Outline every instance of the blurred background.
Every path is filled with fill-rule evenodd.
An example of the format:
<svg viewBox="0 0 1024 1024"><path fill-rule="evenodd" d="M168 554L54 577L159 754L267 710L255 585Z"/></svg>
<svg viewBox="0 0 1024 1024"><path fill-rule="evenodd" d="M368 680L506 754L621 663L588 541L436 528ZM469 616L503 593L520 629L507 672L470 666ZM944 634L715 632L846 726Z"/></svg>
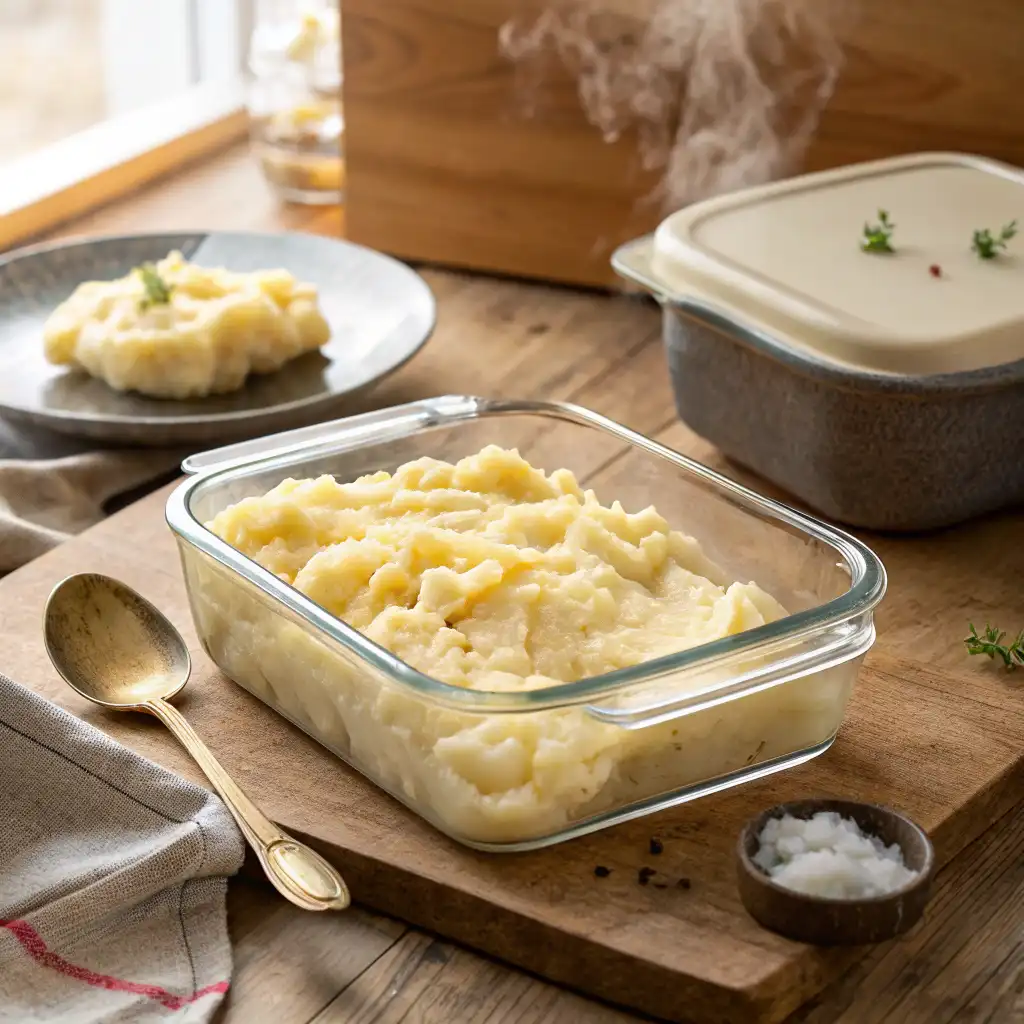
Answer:
<svg viewBox="0 0 1024 1024"><path fill-rule="evenodd" d="M0 161L10 161L100 122L166 100L201 82L233 78L242 67L243 40L248 36L252 6L251 0L4 0L0 5Z"/></svg>
<svg viewBox="0 0 1024 1024"><path fill-rule="evenodd" d="M108 0L6 0L0 7L0 152L5 160L17 157L97 122L103 117L108 103L105 91L102 31L104 8L112 6ZM60 54L61 74L37 74L41 67L54 67Z"/></svg>
<svg viewBox="0 0 1024 1024"><path fill-rule="evenodd" d="M154 117L168 120L180 116L170 102L180 97L183 103L200 87L237 87L244 79L254 155L271 186L285 200L313 203L340 202L343 177L339 6L336 0L4 0L0 5L0 169L84 130L150 109ZM128 146L140 123L136 121L115 136L108 135L91 148ZM80 150L65 159L82 160Z"/></svg>

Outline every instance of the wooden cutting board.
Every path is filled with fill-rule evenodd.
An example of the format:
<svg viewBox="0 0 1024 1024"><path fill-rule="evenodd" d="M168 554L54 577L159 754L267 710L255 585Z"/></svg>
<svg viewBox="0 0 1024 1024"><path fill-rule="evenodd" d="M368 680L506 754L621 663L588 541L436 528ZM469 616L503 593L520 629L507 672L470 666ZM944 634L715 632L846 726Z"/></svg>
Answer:
<svg viewBox="0 0 1024 1024"><path fill-rule="evenodd" d="M907 812L931 833L943 864L1019 801L1024 773L1024 688L986 663L964 657L959 643L970 608L1006 626L1019 625L1024 607L1023 517L1008 516L929 538L872 541L889 567L891 588L881 616L881 639L867 662L837 744L821 758L788 773L543 851L516 855L485 855L463 849L427 826L217 672L201 650L191 624L174 541L163 520L165 488L0 581L4 671L167 768L198 780L193 764L158 723L140 716L108 714L88 705L59 682L43 651L39 618L49 589L70 572L101 571L119 577L160 606L187 637L196 668L180 706L228 769L267 812L289 828L309 836L341 866L358 901L602 998L676 1021L778 1022L856 959L859 951L817 950L784 940L756 926L740 906L733 875L733 846L744 819L776 801L818 794L888 802ZM692 436L676 423L658 435L682 448ZM636 872L647 865L659 872L650 885L639 886ZM652 835L665 845L660 857L648 850ZM608 878L594 877L597 864L612 869Z"/></svg>

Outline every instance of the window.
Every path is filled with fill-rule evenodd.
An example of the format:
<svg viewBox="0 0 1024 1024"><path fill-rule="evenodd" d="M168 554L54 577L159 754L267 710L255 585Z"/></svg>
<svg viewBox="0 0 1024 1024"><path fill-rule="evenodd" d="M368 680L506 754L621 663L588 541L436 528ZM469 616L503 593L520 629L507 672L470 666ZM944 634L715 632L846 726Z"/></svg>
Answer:
<svg viewBox="0 0 1024 1024"><path fill-rule="evenodd" d="M0 158L5 162L93 124L102 117L104 99L100 45L100 10L103 0L7 0L0 8ZM60 55L63 74L57 75L50 71Z"/></svg>
<svg viewBox="0 0 1024 1024"><path fill-rule="evenodd" d="M0 248L137 184L245 133L241 72L251 23L250 0L1 0L0 5Z"/></svg>

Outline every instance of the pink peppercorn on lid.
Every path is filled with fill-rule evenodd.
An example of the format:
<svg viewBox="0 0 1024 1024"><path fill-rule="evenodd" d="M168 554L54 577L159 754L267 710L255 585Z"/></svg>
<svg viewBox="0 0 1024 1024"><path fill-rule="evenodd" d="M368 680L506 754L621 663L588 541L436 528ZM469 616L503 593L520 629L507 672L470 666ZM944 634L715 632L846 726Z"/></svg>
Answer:
<svg viewBox="0 0 1024 1024"><path fill-rule="evenodd" d="M674 292L706 298L744 323L761 328L788 346L866 371L921 375L970 371L1024 359L1024 171L979 157L956 154L918 154L803 176L697 203L671 216L656 230L652 268ZM864 251L870 234L875 251ZM974 242L977 231L990 233ZM1021 233L1012 237L1014 220Z"/></svg>

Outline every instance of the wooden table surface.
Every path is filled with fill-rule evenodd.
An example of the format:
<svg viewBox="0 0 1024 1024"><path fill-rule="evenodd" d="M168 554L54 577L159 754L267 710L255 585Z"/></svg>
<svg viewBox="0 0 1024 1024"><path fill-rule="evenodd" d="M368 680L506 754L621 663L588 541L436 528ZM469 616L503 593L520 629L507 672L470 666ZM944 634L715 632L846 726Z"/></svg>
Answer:
<svg viewBox="0 0 1024 1024"><path fill-rule="evenodd" d="M220 1024L413 1024L559 1024L564 1021L621 1024L642 1018L597 1003L360 908L332 916L310 915L282 901L250 865L229 889L229 922L234 945L235 974ZM931 1024L1024 1021L1024 817L1019 808L996 823L941 873L926 920L903 939L877 947L842 980L791 1018L805 1024L872 1022ZM503 364L503 373L517 373L517 352L489 350L488 324L532 317L554 347L562 335L592 334L608 355L585 366L568 365L545 382L545 397L576 399L614 416L624 394L643 402L647 373L657 366L660 325L656 309L642 300L601 296L430 269L424 273L440 300L440 326L427 351L383 386L370 400L386 404L445 391L446 368L470 360L482 368ZM244 149L236 149L67 226L58 235L208 228L306 231L340 236L344 218L338 208L281 207L269 194ZM522 363L523 385L534 395L529 369ZM597 400L615 392L618 402Z"/></svg>

